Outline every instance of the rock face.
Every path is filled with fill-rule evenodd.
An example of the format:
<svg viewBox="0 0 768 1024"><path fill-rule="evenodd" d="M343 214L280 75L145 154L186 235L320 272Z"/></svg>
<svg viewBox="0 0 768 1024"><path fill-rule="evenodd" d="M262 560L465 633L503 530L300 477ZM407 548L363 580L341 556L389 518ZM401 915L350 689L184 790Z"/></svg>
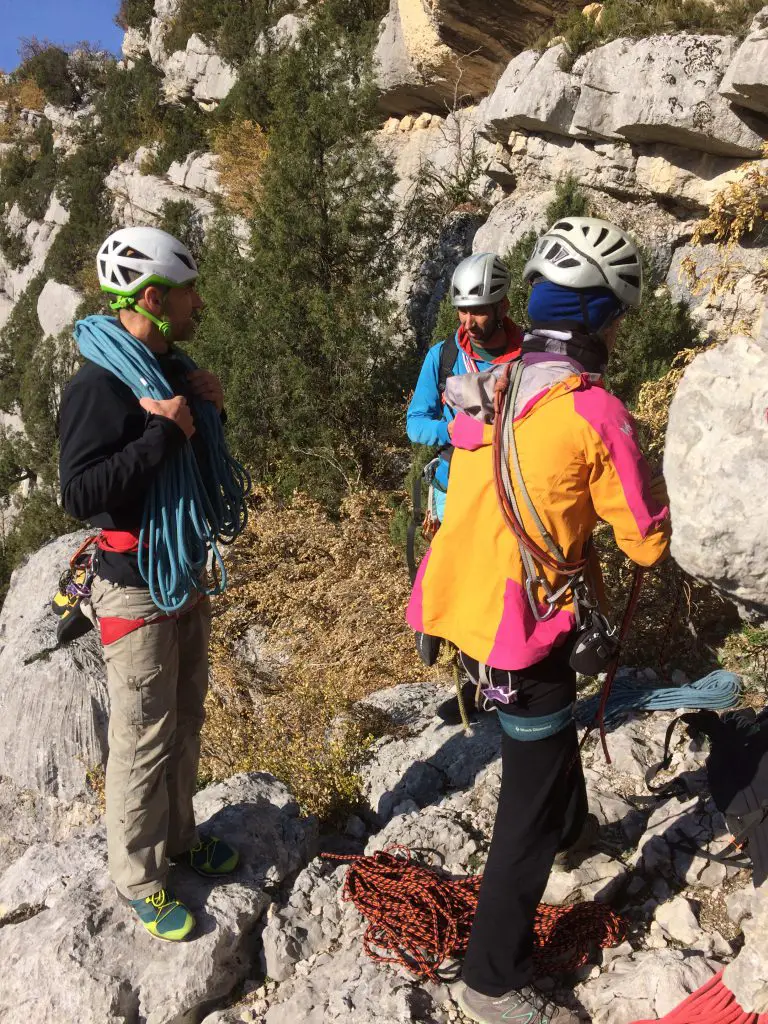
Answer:
<svg viewBox="0 0 768 1024"><path fill-rule="evenodd" d="M141 1020L151 1024L171 1024L183 1019L197 1019L210 1001L224 997L250 972L255 926L271 899L267 892L304 864L313 851L318 827L312 818L303 822L287 789L269 775L240 775L195 796L196 819L239 847L242 865L226 884L200 879L191 872L174 871L174 889L196 913L198 938L179 945L150 939L130 909L119 901L107 878L105 836L100 827L67 842L33 847L0 878L0 950L7 969L0 990L0 1017L9 1021L33 1020L42 1024L76 1021L86 1024L124 1024Z"/></svg>
<svg viewBox="0 0 768 1024"><path fill-rule="evenodd" d="M82 295L72 287L50 280L45 285L38 299L37 308L38 319L45 335L55 337L72 324L77 310L82 300Z"/></svg>
<svg viewBox="0 0 768 1024"><path fill-rule="evenodd" d="M29 253L29 259L22 267L15 269L10 266L0 251L0 328L4 325L15 303L36 275L42 270L49 251L62 226L68 222L69 215L54 194L51 198L48 208L42 221L30 221L15 204L7 213L5 218L8 228L15 233L21 235Z"/></svg>
<svg viewBox="0 0 768 1024"><path fill-rule="evenodd" d="M739 106L745 107L768 115L768 86L765 69L768 64L768 6L756 16L751 28L751 32L736 54L720 86L721 94Z"/></svg>
<svg viewBox="0 0 768 1024"><path fill-rule="evenodd" d="M178 51L169 56L164 65L164 75L163 88L167 99L172 103L191 97L202 104L216 103L227 97L237 80L237 74L234 68L221 59L213 47L197 35L192 35L187 43L185 51Z"/></svg>
<svg viewBox="0 0 768 1024"><path fill-rule="evenodd" d="M746 337L736 337L723 346L700 354L687 369L672 404L667 435L664 469L670 496L674 528L672 554L685 570L714 584L738 602L768 613L768 560L765 554L765 532L759 481L766 479L768 442L768 352Z"/></svg>
<svg viewBox="0 0 768 1024"><path fill-rule="evenodd" d="M151 153L145 149L139 149L131 159L114 167L106 179L106 184L113 197L113 209L115 220L119 223L130 225L155 225L161 216L164 204L170 202L189 201L203 220L207 221L214 213L214 204L203 195L189 187L172 184L166 178L140 172L142 165ZM191 163L172 165L168 177L174 176L176 180L193 180L197 186L211 187L215 180L211 173L210 162L202 174L194 171L194 154Z"/></svg>
<svg viewBox="0 0 768 1024"><path fill-rule="evenodd" d="M751 897L751 915L743 924L745 943L744 947L735 959L727 968L724 975L724 983L734 994L740 1006L747 1012L760 1014L768 1012L768 977L765 972L768 961L768 883L764 883Z"/></svg>
<svg viewBox="0 0 768 1024"><path fill-rule="evenodd" d="M416 108L442 112L454 106L456 99L481 98L492 90L510 58L524 48L526 42L551 24L555 14L585 5L577 0L479 0L470 6L455 0L391 0L390 9L382 24L376 54L381 110L401 115Z"/></svg>
<svg viewBox="0 0 768 1024"><path fill-rule="evenodd" d="M88 534L84 532L61 537L45 546L14 572L0 619L0 774L19 788L69 801L86 796L86 771L106 762L107 708L106 675L95 630L62 649L56 649L56 620L48 605L69 559Z"/></svg>
<svg viewBox="0 0 768 1024"><path fill-rule="evenodd" d="M668 142L718 154L747 157L760 155L766 124L758 124L745 112L738 112L720 95L718 88L736 49L735 41L729 37L703 36L658 36L638 41L618 39L583 57L583 76L581 94L573 119L574 128L588 135L610 139L619 137L638 142Z"/></svg>

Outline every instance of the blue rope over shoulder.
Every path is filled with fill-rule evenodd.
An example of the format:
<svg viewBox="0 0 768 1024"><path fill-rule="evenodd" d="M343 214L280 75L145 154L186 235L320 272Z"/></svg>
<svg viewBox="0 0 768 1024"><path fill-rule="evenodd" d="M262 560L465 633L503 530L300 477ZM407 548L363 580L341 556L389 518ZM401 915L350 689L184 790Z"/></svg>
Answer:
<svg viewBox="0 0 768 1024"><path fill-rule="evenodd" d="M244 530L247 520L246 498L252 484L247 472L228 452L220 418L212 402L192 399L194 421L204 440L206 456L198 462L189 443L163 466L153 482L145 502L139 540L138 565L154 603L165 613L177 612L196 590L211 595L223 592L228 579L218 545L231 543ZM75 337L83 357L116 375L137 397L164 400L174 396L154 354L120 326L116 319L104 316L91 316L75 324ZM211 552L219 581L207 589L201 582ZM175 355L190 372L197 367L189 357L179 351Z"/></svg>
<svg viewBox="0 0 768 1024"><path fill-rule="evenodd" d="M605 717L606 723L613 723L629 711L658 711L686 709L725 709L737 703L741 693L741 683L738 675L722 670L716 670L703 678L688 685L667 687L650 684L642 684L629 680L616 680L608 700ZM578 724L586 725L593 721L599 706L599 696L580 701L576 705L574 716Z"/></svg>

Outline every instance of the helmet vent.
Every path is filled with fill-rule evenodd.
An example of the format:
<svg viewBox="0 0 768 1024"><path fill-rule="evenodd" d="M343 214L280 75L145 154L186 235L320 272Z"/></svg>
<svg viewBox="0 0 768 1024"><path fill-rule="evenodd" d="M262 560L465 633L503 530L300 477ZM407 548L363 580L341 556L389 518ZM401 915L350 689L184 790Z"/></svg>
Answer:
<svg viewBox="0 0 768 1024"><path fill-rule="evenodd" d="M616 260L611 260L610 263L611 266L637 266L637 260L634 255L630 255Z"/></svg>
<svg viewBox="0 0 768 1024"><path fill-rule="evenodd" d="M632 286L636 288L640 288L641 284L640 276L636 275L629 274L623 273L618 274L619 278Z"/></svg>
<svg viewBox="0 0 768 1024"><path fill-rule="evenodd" d="M558 263L561 268L569 269L572 268L579 267L580 265L579 261L573 258L568 258Z"/></svg>
<svg viewBox="0 0 768 1024"><path fill-rule="evenodd" d="M616 242L601 254L604 259L616 252L627 244L623 238L619 238Z"/></svg>
<svg viewBox="0 0 768 1024"><path fill-rule="evenodd" d="M552 231L559 230L564 230L568 231L573 230L573 225L567 221L560 221L551 229Z"/></svg>
<svg viewBox="0 0 768 1024"><path fill-rule="evenodd" d="M186 266L191 270L193 270L192 264L190 260L187 256L179 252L174 253L182 262Z"/></svg>
<svg viewBox="0 0 768 1024"><path fill-rule="evenodd" d="M600 245L605 240L609 233L607 228L603 227L600 232L595 244Z"/></svg>
<svg viewBox="0 0 768 1024"><path fill-rule="evenodd" d="M130 246L125 246L119 254L119 255L127 258L144 260L148 260L150 257Z"/></svg>

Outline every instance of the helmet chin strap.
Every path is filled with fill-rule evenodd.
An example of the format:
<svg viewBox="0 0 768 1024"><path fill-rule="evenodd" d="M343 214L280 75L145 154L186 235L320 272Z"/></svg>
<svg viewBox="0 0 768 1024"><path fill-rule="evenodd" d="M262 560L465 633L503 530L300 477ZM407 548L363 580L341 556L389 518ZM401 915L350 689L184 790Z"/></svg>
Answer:
<svg viewBox="0 0 768 1024"><path fill-rule="evenodd" d="M166 339L171 344L173 340L172 334L173 330L172 324L166 319L160 319L156 317L147 310L137 304L133 297L128 297L122 296L110 303L110 307L113 311L117 311L127 309L139 314L146 318L157 327L164 339Z"/></svg>

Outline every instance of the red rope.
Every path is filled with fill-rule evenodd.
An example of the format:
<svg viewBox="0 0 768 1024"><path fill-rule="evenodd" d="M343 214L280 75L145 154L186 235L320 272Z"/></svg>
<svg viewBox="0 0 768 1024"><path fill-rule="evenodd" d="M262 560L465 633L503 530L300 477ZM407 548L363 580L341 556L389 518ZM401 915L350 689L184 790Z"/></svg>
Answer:
<svg viewBox="0 0 768 1024"><path fill-rule="evenodd" d="M748 1013L741 1009L732 992L722 982L723 972L720 972L666 1016L661 1018L661 1022L637 1021L635 1024L696 1024L768 1024L768 1014Z"/></svg>
<svg viewBox="0 0 768 1024"><path fill-rule="evenodd" d="M402 846L394 845L371 856L347 856L323 854L325 858L350 861L341 899L353 903L368 922L363 941L365 952L374 962L399 964L417 976L439 982L438 969L445 960L462 956L466 950L475 913L482 875L453 879L414 861L410 851ZM604 948L618 945L626 935L622 919L606 906L598 903L582 903L564 907L539 905L534 928L534 959L538 967L553 971L570 971L587 963L594 944Z"/></svg>

